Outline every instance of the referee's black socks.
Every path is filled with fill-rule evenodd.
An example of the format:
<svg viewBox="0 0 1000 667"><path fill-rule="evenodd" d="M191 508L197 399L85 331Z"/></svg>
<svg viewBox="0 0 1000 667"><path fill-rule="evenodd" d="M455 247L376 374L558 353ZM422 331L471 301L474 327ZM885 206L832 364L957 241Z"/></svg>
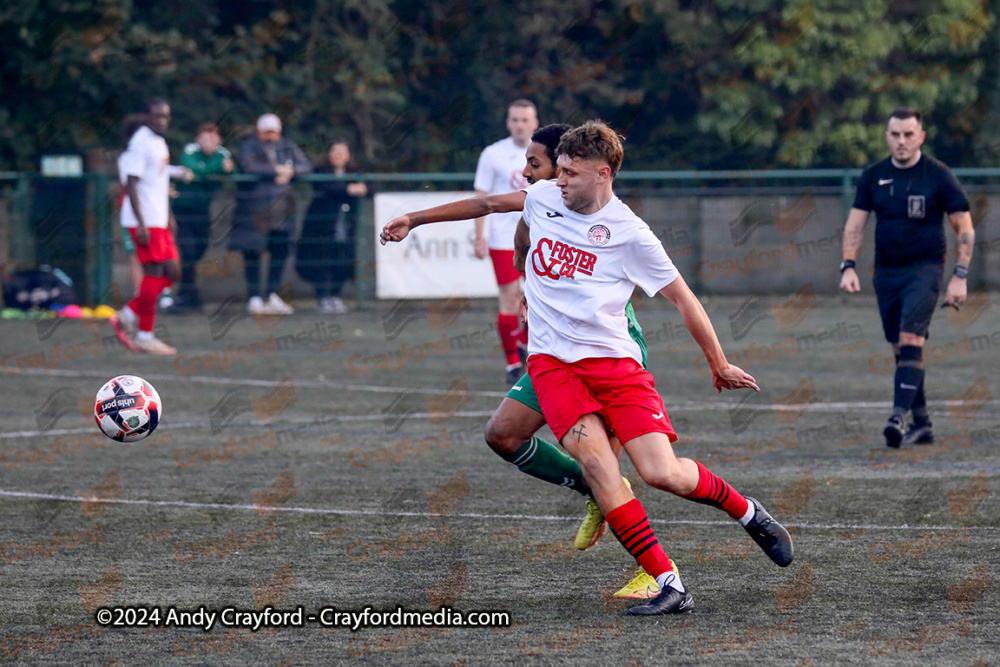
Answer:
<svg viewBox="0 0 1000 667"><path fill-rule="evenodd" d="M894 401L893 415L904 416L913 406L918 393L922 393L922 388L924 377L924 370L922 356L922 348L918 346L902 345L897 356L897 366L895 374ZM924 401L923 412L926 420L926 406Z"/></svg>

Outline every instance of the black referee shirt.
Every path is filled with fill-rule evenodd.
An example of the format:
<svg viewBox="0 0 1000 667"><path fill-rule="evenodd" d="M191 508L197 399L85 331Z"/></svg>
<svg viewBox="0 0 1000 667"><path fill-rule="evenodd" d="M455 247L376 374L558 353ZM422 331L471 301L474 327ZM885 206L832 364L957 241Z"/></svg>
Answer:
<svg viewBox="0 0 1000 667"><path fill-rule="evenodd" d="M917 163L909 169L897 169L889 158L871 165L865 169L859 181L853 207L865 211L876 211L875 264L885 266L900 266L922 262L944 263L946 248L943 214L970 210L968 200L948 167L938 160L922 154Z"/></svg>

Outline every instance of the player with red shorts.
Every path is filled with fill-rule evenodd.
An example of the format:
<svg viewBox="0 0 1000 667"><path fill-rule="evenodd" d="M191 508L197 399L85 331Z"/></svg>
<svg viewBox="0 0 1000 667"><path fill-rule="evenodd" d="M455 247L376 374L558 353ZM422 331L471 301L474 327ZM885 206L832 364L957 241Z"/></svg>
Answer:
<svg viewBox="0 0 1000 667"><path fill-rule="evenodd" d="M476 217L474 254L480 259L484 259L488 252L493 264L499 290L499 305L497 323L499 337L506 359L506 379L509 384L516 382L524 373L521 358L527 342L527 333L520 325L518 315L521 300L520 275L513 265L514 253L512 241L519 217L517 211L491 213L488 217L490 227L488 244L483 234L485 217ZM487 147L479 157L473 186L479 196L496 195L516 192L528 185L522 173L525 163L525 151L539 125L535 105L528 100L520 99L509 104L506 123L510 136Z"/></svg>
<svg viewBox="0 0 1000 667"><path fill-rule="evenodd" d="M592 157L581 161L579 146L558 149L575 155L572 159L560 158L559 165L570 170L571 178L560 176L555 183L566 185L576 203L564 205L553 182L540 181L520 193L468 200L393 219L382 232L381 242L402 240L411 228L428 222L467 218L469 210L522 210L532 229L520 222L514 247L526 260L532 323L541 324L541 331L531 330L529 367L546 421L580 463L615 535L647 571L654 573L662 593L651 604L632 609L635 614L681 613L692 609L692 599L651 531L643 509L623 482L604 424L613 427L646 483L690 499L722 508L739 521L774 562L785 567L792 562L792 546L787 532L756 502L744 497L697 462L674 458L670 442L677 439L650 375L640 367L641 349L629 334L625 307L636 283L651 295L658 291L674 301L713 368L713 385L720 389L757 388L752 377L727 362L703 308L684 283L649 228L612 194L611 182L623 158L619 137L602 124L587 124L583 145L594 143L604 163L582 175L580 166L599 163ZM540 217L553 225L552 235L533 240ZM546 190L548 198L540 207L528 194ZM531 286L540 281L541 300L533 300ZM576 233L575 245L559 237ZM569 300L554 307L544 299ZM544 317L559 324L555 327L542 321ZM594 209L581 216L578 209ZM599 195L604 205L594 205Z"/></svg>
<svg viewBox="0 0 1000 667"><path fill-rule="evenodd" d="M635 615L683 613L693 609L693 600L651 529L644 508L625 485L608 438L611 430L620 440L646 484L723 510L740 523L774 562L783 568L793 561L793 547L787 531L772 519L757 501L745 497L697 461L675 458L671 443L677 439L651 374L640 366L640 348L629 334L624 310L636 285L650 296L660 292L679 309L690 332L708 358L716 389L758 388L752 377L727 361L707 315L648 226L612 193L612 184L624 157L620 136L603 123L591 121L564 134L557 149L560 173L556 181L540 181L526 188L523 214L514 243L526 256L526 295L531 319L528 367L547 423L563 445L579 462L612 532L645 570L656 578L662 592L648 604L629 609Z"/></svg>
<svg viewBox="0 0 1000 667"><path fill-rule="evenodd" d="M143 277L136 297L111 318L111 323L123 344L132 351L160 355L174 355L178 350L156 338L153 334L158 296L179 277L179 255L174 239L176 224L169 205L169 178L176 170L169 165L169 152L163 137L170 123L170 106L162 100L154 99L148 102L139 127L129 135L134 126L126 128L127 147L118 160L119 175L122 186L121 225L128 230L136 246L136 255L143 268Z"/></svg>

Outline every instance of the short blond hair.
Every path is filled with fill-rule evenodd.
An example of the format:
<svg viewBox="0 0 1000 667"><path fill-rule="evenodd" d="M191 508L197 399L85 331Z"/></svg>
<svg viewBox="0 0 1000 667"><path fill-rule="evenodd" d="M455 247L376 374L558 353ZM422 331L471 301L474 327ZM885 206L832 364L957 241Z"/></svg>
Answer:
<svg viewBox="0 0 1000 667"><path fill-rule="evenodd" d="M623 162L623 137L605 123L599 120L592 120L566 132L562 137L556 150L557 155L565 155L573 159L603 160L611 169L611 177L615 178Z"/></svg>

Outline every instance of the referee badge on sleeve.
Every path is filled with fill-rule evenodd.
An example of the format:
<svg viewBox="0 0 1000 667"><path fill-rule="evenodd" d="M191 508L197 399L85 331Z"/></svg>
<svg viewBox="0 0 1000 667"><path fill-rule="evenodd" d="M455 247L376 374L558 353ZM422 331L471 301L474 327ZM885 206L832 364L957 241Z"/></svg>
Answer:
<svg viewBox="0 0 1000 667"><path fill-rule="evenodd" d="M910 195L908 198L908 218L922 219L925 218L925 196L921 195Z"/></svg>

